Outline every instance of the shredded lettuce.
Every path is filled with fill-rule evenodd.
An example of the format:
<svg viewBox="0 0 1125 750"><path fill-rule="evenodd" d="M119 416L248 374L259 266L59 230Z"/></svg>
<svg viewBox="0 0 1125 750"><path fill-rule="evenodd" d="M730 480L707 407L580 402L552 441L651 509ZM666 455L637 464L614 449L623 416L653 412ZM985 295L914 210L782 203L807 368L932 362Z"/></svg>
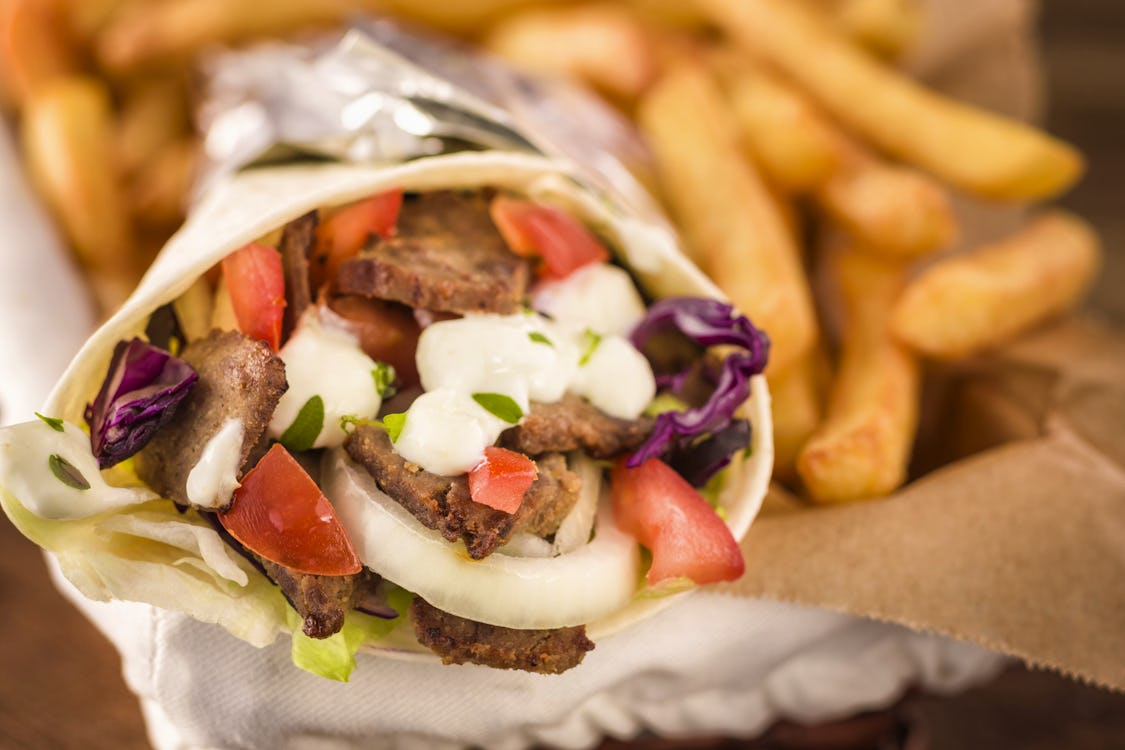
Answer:
<svg viewBox="0 0 1125 750"><path fill-rule="evenodd" d="M294 665L320 677L347 683L356 665L355 661L356 653L366 643L384 638L403 622L409 602L413 595L402 589L397 588L388 594L388 602L398 614L397 618L385 619L365 614L354 610L348 613L340 631L325 639L313 639L303 634L301 617L291 608L287 608L286 617L292 636L292 658Z"/></svg>
<svg viewBox="0 0 1125 750"><path fill-rule="evenodd" d="M18 530L31 541L56 555L64 575L86 597L95 601L122 600L145 602L160 608L184 612L197 620L218 624L237 637L261 647L273 642L285 622L285 601L278 588L242 557L229 551L212 528L194 512L180 514L166 501L155 501L79 519L63 520L41 518L28 510L6 487L0 487L0 505Z"/></svg>

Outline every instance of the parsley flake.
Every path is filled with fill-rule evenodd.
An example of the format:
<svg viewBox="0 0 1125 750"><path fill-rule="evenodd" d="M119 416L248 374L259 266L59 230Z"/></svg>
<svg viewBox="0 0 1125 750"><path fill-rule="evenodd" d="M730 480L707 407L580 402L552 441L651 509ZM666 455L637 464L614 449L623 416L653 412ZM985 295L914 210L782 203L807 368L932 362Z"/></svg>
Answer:
<svg viewBox="0 0 1125 750"><path fill-rule="evenodd" d="M472 399L487 411L503 421L512 424L517 424L523 415L521 407L509 396L498 393L472 393Z"/></svg>
<svg viewBox="0 0 1125 750"><path fill-rule="evenodd" d="M371 371L375 386L376 391L382 400L392 397L397 391L393 384L397 376L394 367L386 363L378 362L375 369Z"/></svg>
<svg viewBox="0 0 1125 750"><path fill-rule="evenodd" d="M45 423L52 429L60 433L64 432L64 424L62 419L56 418L48 417L38 412L35 412L35 416L42 420Z"/></svg>
<svg viewBox="0 0 1125 750"><path fill-rule="evenodd" d="M64 484L78 490L88 490L91 486L89 482L75 466L66 459L57 454L50 454L48 461L48 465L54 475Z"/></svg>
<svg viewBox="0 0 1125 750"><path fill-rule="evenodd" d="M324 402L321 396L315 394L302 406L293 422L280 437L280 442L288 449L294 452L306 451L311 449L322 430L325 416Z"/></svg>
<svg viewBox="0 0 1125 750"><path fill-rule="evenodd" d="M388 434L392 442L396 442L402 431L406 420L406 413L393 413L385 415L382 419L382 423Z"/></svg>
<svg viewBox="0 0 1125 750"><path fill-rule="evenodd" d="M528 332L528 337L532 342L546 345L553 348L554 346L553 342L543 333L536 331Z"/></svg>
<svg viewBox="0 0 1125 750"><path fill-rule="evenodd" d="M588 363L598 347L601 343L603 337L598 333L587 327L583 333L583 337L585 344L584 350L579 362L579 366L584 366Z"/></svg>

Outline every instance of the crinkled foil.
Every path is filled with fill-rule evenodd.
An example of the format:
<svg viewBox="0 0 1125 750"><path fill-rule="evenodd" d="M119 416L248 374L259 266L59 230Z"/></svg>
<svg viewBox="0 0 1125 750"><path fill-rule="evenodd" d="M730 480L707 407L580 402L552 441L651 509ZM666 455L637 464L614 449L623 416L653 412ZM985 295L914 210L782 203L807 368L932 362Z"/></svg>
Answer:
<svg viewBox="0 0 1125 750"><path fill-rule="evenodd" d="M198 114L208 165L197 191L204 191L214 180L239 169L302 159L320 159L389 164L436 154L471 149L535 153L563 160L573 175L629 213L652 222L662 222L661 213L640 184L648 153L625 119L590 94L563 82L537 79L517 73L499 61L449 40L421 34L385 20L361 19L345 31L302 43L269 43L242 50L217 53L206 62L207 96Z"/></svg>

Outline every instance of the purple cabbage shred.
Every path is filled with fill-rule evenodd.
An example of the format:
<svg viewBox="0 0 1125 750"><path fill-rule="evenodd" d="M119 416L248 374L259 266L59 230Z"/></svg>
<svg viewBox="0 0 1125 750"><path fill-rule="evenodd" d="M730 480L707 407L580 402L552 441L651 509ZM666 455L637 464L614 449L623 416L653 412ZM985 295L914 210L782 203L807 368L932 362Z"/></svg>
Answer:
<svg viewBox="0 0 1125 750"><path fill-rule="evenodd" d="M105 380L94 402L86 407L85 418L90 429L91 447L101 469L108 468L136 454L149 442L157 430L169 420L182 400L188 395L199 375L187 362L138 338L121 342L116 345Z"/></svg>
<svg viewBox="0 0 1125 750"><path fill-rule="evenodd" d="M681 335L700 347L723 345L735 348L724 358L720 370L713 378L714 387L705 403L685 410L664 412L656 417L653 432L625 464L633 469L651 458L665 458L676 469L675 457L691 456L711 437L729 433L724 439L711 443L704 461L695 460L686 477L694 486L701 486L728 463L733 452L749 444L749 430L745 430L745 443L741 427L729 431L736 410L750 395L750 377L763 372L768 359L770 339L744 316L736 314L732 306L718 300L689 297L674 297L660 300L650 307L645 317L631 333L632 342L642 353L654 338L672 333ZM676 394L683 389L692 371L690 366L678 371L657 373L657 385ZM731 448L724 456L717 456L715 446Z"/></svg>

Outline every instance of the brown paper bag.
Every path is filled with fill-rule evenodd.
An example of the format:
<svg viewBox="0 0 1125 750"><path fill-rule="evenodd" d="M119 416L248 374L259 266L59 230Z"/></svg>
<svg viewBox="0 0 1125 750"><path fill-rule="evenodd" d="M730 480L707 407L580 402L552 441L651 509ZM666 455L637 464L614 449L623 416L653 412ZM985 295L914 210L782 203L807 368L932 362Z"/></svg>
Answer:
<svg viewBox="0 0 1125 750"><path fill-rule="evenodd" d="M1029 335L1001 351L946 372L940 423L933 432L946 442L944 459L966 456L928 472L889 498L839 507L782 509L771 503L743 541L748 573L730 591L848 612L969 641L1111 688L1125 691L1125 333L1089 319L1071 319Z"/></svg>

